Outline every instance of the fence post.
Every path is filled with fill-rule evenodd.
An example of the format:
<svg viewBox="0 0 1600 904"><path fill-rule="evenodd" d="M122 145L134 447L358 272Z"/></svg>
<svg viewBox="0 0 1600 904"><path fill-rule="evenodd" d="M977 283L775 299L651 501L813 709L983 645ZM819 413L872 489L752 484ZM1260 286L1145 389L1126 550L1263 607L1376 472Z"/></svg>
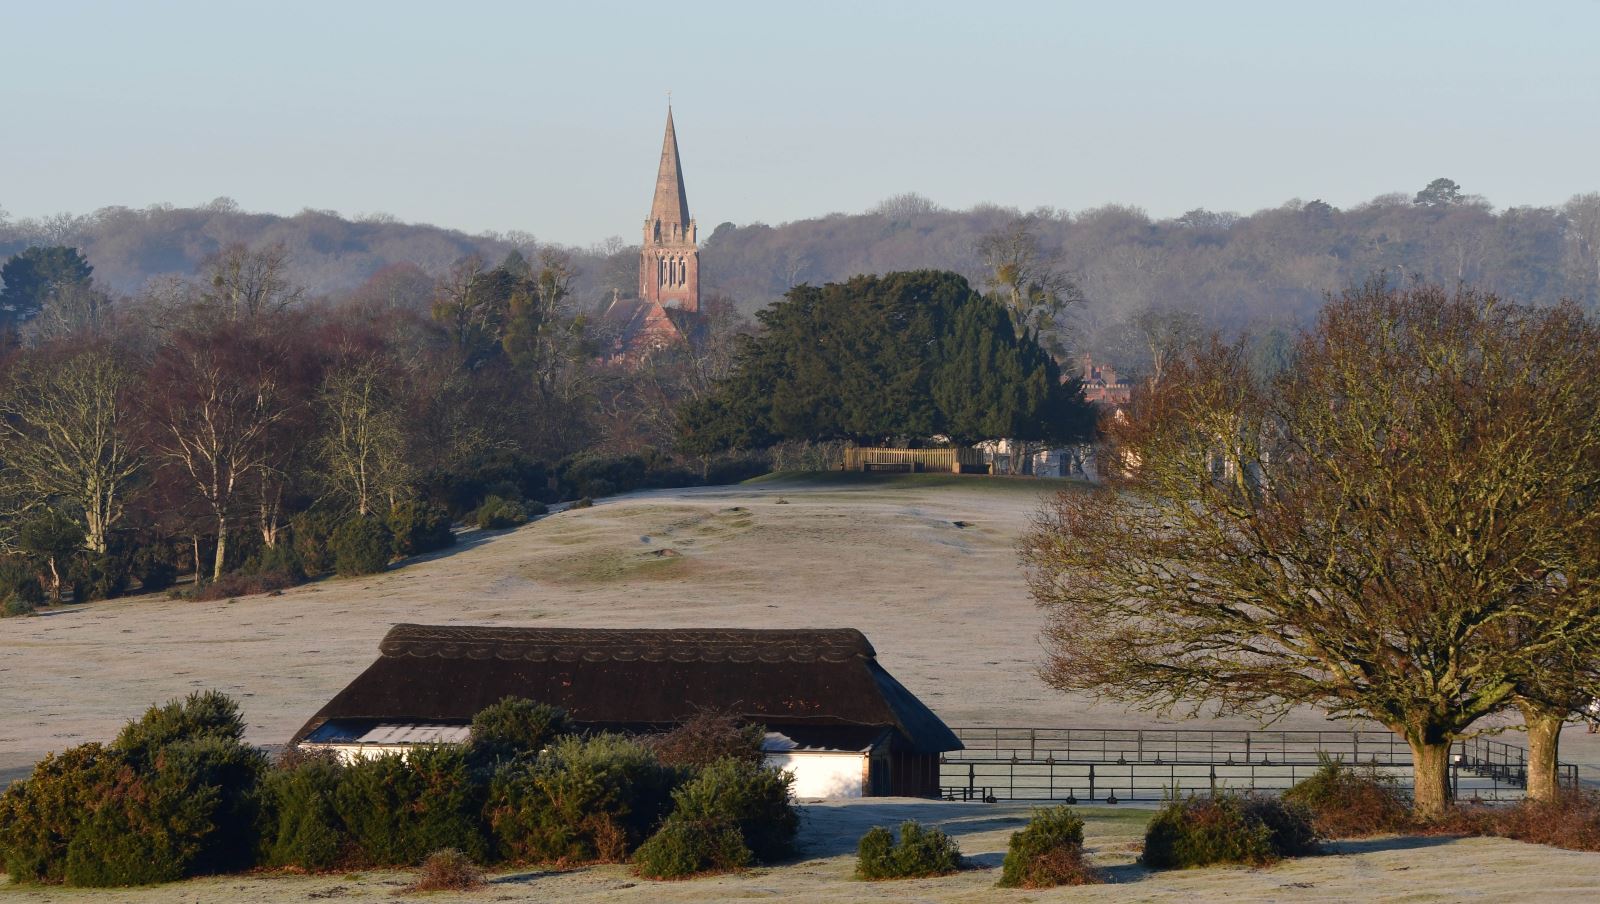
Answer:
<svg viewBox="0 0 1600 904"><path fill-rule="evenodd" d="M1094 764L1090 764L1088 768L1088 781L1089 791L1088 800L1092 801L1095 799L1096 791L1095 785L1096 783L1096 768Z"/></svg>

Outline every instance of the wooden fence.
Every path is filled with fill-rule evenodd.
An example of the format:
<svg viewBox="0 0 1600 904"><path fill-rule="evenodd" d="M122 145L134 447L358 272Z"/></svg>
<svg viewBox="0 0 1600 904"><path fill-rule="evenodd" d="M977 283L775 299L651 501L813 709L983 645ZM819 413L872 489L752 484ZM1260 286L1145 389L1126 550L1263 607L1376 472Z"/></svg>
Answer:
<svg viewBox="0 0 1600 904"><path fill-rule="evenodd" d="M857 471L883 470L888 471L960 473L964 469L986 468L981 451L969 448L897 449L870 447L848 447L843 450L843 469Z"/></svg>

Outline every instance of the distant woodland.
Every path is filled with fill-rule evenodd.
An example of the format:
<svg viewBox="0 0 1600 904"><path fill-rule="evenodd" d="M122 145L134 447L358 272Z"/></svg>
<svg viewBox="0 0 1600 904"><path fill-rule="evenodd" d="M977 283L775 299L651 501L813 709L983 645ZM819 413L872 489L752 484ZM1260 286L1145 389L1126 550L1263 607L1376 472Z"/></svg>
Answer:
<svg viewBox="0 0 1600 904"><path fill-rule="evenodd" d="M1131 324L1155 314L1183 319L1196 328L1267 334L1304 324L1328 292L1340 291L1378 271L1448 285L1464 282L1524 302L1543 304L1569 297L1591 311L1600 308L1600 194L1577 195L1559 207L1496 208L1442 178L1414 193L1386 195L1347 209L1300 199L1247 215L1198 209L1173 219L1154 219L1135 208L1109 206L1075 213L980 206L967 210L947 210L918 195L899 195L859 214L835 214L778 225L723 223L704 233L702 280L709 296L723 296L746 314L761 309L799 283L819 285L859 274L921 269L955 270L979 286L993 287L994 268L979 248L984 237L1024 223L1050 264L1071 278L1075 303L1068 308L1066 347L1108 358L1130 372L1145 368ZM34 244L71 245L82 250L103 289L134 296L169 277L193 275L205 259L232 244L284 246L289 280L313 297L374 299L426 311L433 280L469 253L493 261L516 249L530 259L547 247L528 234L469 234L377 216L354 220L311 209L289 217L245 212L226 198L200 208L107 208L88 215L17 220L0 213L0 260ZM636 291L637 247L615 238L588 248L561 247L574 265L573 301L581 309Z"/></svg>

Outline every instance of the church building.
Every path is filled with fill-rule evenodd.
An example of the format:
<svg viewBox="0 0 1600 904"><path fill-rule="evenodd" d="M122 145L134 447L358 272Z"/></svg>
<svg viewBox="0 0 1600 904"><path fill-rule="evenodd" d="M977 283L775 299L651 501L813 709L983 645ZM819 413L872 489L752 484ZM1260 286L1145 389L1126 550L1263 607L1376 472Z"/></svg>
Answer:
<svg viewBox="0 0 1600 904"><path fill-rule="evenodd" d="M614 298L602 315L603 326L614 338L608 359L617 364L637 364L653 352L688 340L700 324L699 258L696 223L690 215L672 112L669 108L651 210L644 223L640 262L638 292L636 298Z"/></svg>

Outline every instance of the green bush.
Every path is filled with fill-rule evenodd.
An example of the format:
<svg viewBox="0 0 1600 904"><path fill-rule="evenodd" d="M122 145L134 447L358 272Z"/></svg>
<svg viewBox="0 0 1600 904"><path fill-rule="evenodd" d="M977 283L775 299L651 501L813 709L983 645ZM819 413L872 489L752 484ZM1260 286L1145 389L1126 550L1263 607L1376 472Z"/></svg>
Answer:
<svg viewBox="0 0 1600 904"><path fill-rule="evenodd" d="M561 709L522 698L508 696L478 712L473 719L470 730L470 749L474 760L481 763L491 763L519 756L535 755L571 729L567 714Z"/></svg>
<svg viewBox="0 0 1600 904"><path fill-rule="evenodd" d="M584 496L573 503L573 508L578 509L585 509L593 507L594 503L593 499L588 496Z"/></svg>
<svg viewBox="0 0 1600 904"><path fill-rule="evenodd" d="M68 844L89 816L106 798L125 761L121 755L99 744L92 743L70 748L58 754L49 754L36 764L28 778L16 781L0 793L0 862L14 883L59 882L64 879Z"/></svg>
<svg viewBox="0 0 1600 904"><path fill-rule="evenodd" d="M102 887L151 884L196 875L240 870L252 866L256 845L256 790L265 762L260 752L237 741L217 736L203 736L165 744L146 768L137 768L131 759L68 843L64 875L68 885Z"/></svg>
<svg viewBox="0 0 1600 904"><path fill-rule="evenodd" d="M261 864L270 867L294 867L310 871L328 870L345 860L350 837L335 809L334 803L345 769L333 758L308 758L299 762L284 764L265 774L261 787Z"/></svg>
<svg viewBox="0 0 1600 904"><path fill-rule="evenodd" d="M128 564L122 557L109 553L81 552L73 557L67 571L66 581L71 586L75 603L113 598L120 595L127 587L130 576Z"/></svg>
<svg viewBox="0 0 1600 904"><path fill-rule="evenodd" d="M408 500L392 507L387 514L387 525L394 539L395 552L401 556L411 556L446 548L454 544L455 536L451 529L451 520L448 512L441 506L425 500Z"/></svg>
<svg viewBox="0 0 1600 904"><path fill-rule="evenodd" d="M925 827L912 819L901 824L899 840L887 829L879 826L871 829L859 841L856 877L866 880L881 880L945 875L959 871L962 857L956 842L939 829Z"/></svg>
<svg viewBox="0 0 1600 904"><path fill-rule="evenodd" d="M488 496L474 515L474 521L480 529L495 530L515 527L527 523L529 515L520 503L495 496Z"/></svg>
<svg viewBox="0 0 1600 904"><path fill-rule="evenodd" d="M685 878L696 875L740 870L750 864L752 856L737 825L727 819L699 820L682 818L674 814L661 828L638 848L633 857L635 872L642 877L659 880Z"/></svg>
<svg viewBox="0 0 1600 904"><path fill-rule="evenodd" d="M287 578L297 584L305 581L308 576L301 558L291 542L280 542L272 546L263 546L248 558L240 570L243 575Z"/></svg>
<svg viewBox="0 0 1600 904"><path fill-rule="evenodd" d="M334 566L334 552L331 545L332 535L342 522L341 518L333 512L322 509L314 509L295 516L291 522L292 547L300 562L305 574L311 578L332 572Z"/></svg>
<svg viewBox="0 0 1600 904"><path fill-rule="evenodd" d="M141 592L157 592L171 587L174 583L179 570L170 557L171 550L160 544L152 543L143 543L136 546L129 552L127 560L130 575L139 582Z"/></svg>
<svg viewBox="0 0 1600 904"><path fill-rule="evenodd" d="M237 743L243 738L245 724L236 702L226 695L216 691L196 691L182 700L174 699L161 706L151 706L141 717L126 724L112 743L112 748L128 756L133 763L141 768L152 766L161 749L176 742L212 738Z"/></svg>
<svg viewBox="0 0 1600 904"><path fill-rule="evenodd" d="M34 568L21 558L13 556L0 557L0 616L28 615L45 602L45 593Z"/></svg>
<svg viewBox="0 0 1600 904"><path fill-rule="evenodd" d="M482 804L479 788L473 783L465 752L460 747L413 747L404 758L397 754L359 761L347 767L334 795L335 812L348 830L364 862L373 866L407 866L417 864L428 852L447 847L459 848L478 860L484 857L487 847L479 816Z"/></svg>
<svg viewBox="0 0 1600 904"><path fill-rule="evenodd" d="M340 576L349 577L379 573L385 570L393 555L393 537L383 522L372 516L354 516L341 524L332 534L329 544L333 552L334 571Z"/></svg>
<svg viewBox="0 0 1600 904"><path fill-rule="evenodd" d="M707 766L694 778L673 792L673 818L703 824L729 822L735 826L753 855L761 861L771 861L790 855L799 825L799 814L791 802L793 774L744 761L729 758Z"/></svg>
<svg viewBox="0 0 1600 904"><path fill-rule="evenodd" d="M524 511L529 518L541 517L548 514L549 508L544 502L533 500L525 500L522 504Z"/></svg>
<svg viewBox="0 0 1600 904"><path fill-rule="evenodd" d="M1091 884L1100 881L1097 873L1086 863L1083 845L1084 820L1066 806L1035 811L1027 826L1011 836L999 883L999 887L1039 889L1068 885Z"/></svg>
<svg viewBox="0 0 1600 904"><path fill-rule="evenodd" d="M1142 862L1152 869L1182 869L1220 863L1268 864L1288 856L1296 856L1315 851L1316 837L1303 808L1264 798L1249 798L1228 792L1209 797L1168 801L1147 826Z"/></svg>
<svg viewBox="0 0 1600 904"><path fill-rule="evenodd" d="M1408 801L1397 780L1372 766L1354 768L1331 759L1323 761L1318 771L1284 791L1284 801L1305 807L1310 814L1312 824L1321 836L1332 838L1360 837L1403 831L1411 825Z"/></svg>
<svg viewBox="0 0 1600 904"><path fill-rule="evenodd" d="M534 759L517 759L501 767L492 781L486 812L501 856L523 862L621 862L658 825L670 806L672 789L681 779L680 772L661 765L644 745L619 735L603 734L590 737L563 736Z"/></svg>

